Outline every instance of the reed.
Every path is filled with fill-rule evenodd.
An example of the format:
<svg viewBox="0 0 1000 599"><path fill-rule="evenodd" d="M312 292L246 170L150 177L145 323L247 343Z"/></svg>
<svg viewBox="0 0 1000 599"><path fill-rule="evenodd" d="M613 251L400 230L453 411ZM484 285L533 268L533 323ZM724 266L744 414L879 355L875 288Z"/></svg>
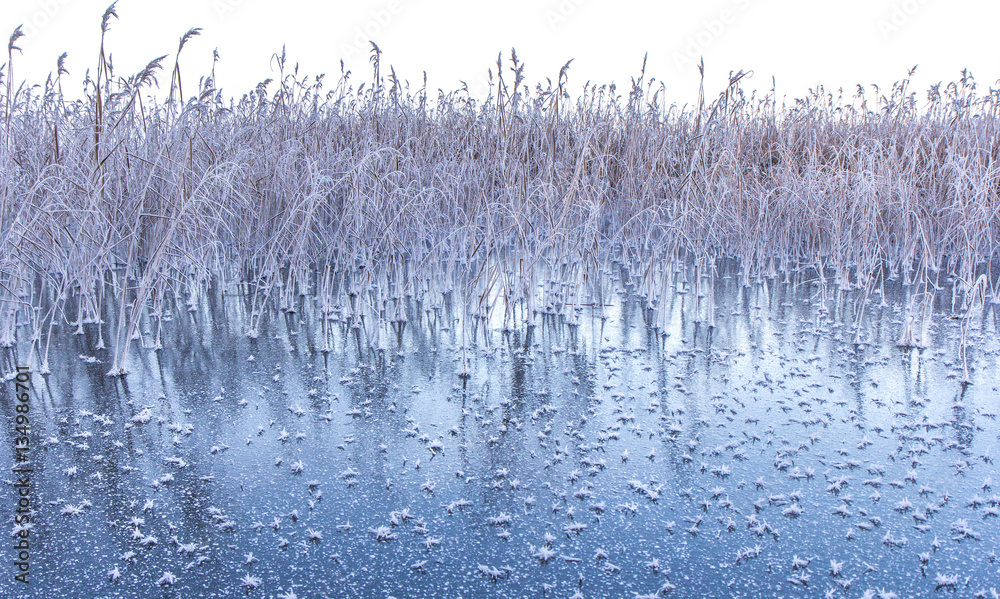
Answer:
<svg viewBox="0 0 1000 599"><path fill-rule="evenodd" d="M384 70L382 50L372 44L372 79L359 83L343 68L333 85L289 67L284 51L274 56L279 73L236 100L223 97L211 72L193 90L181 86L181 49L199 30L191 29L179 39L166 102L152 97L165 55L131 76L116 74L104 43L117 16L113 3L102 16L99 60L78 99L64 96L65 55L43 86L18 84L13 69L19 30L10 37L6 68L0 70L4 127L0 161L0 342L15 343L18 312L30 313L35 336L73 318L78 330L111 314L112 374L125 373L129 348L145 322L158 322L153 345L160 345L160 316L174 304L193 306L211 283L244 292L248 300L246 331L255 337L270 305L289 310L304 293L319 295L326 314L343 313L359 326L390 327L406 321L402 305L413 300L430 320L449 296L466 303L469 320L506 328L532 325L542 312L555 311L574 323L574 304L605 304L600 278L614 260L628 265L653 309L677 283L671 263L698 265L692 290L706 294L704 316L713 325L715 272L720 259L738 260L742 283L807 271L817 282L870 292L897 277L933 295L942 280L953 282L956 313L998 298L996 269L1000 179L999 90L981 91L968 71L953 83L932 86L920 103L907 78L886 90L860 87L851 95L818 88L791 103L743 91L739 71L713 100L702 89L697 107L667 104L665 86L642 69L625 96L616 86L587 83L576 97L570 94L570 62L552 79L529 88L516 52L492 67L488 97L475 98L464 88L435 95ZM900 337L904 345L921 342L929 299L922 295L910 305L918 320Z"/></svg>

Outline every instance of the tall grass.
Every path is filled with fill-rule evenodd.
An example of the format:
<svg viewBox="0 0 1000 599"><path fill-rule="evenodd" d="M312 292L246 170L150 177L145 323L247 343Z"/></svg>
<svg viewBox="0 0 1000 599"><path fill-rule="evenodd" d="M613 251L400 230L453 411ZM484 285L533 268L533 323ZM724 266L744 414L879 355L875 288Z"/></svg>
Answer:
<svg viewBox="0 0 1000 599"><path fill-rule="evenodd" d="M818 88L790 104L742 90L742 71L712 100L702 88L697 106L666 104L666 88L642 70L628 90L588 83L576 97L569 93L570 63L551 80L528 87L518 55L498 56L487 98L473 98L466 89L433 92L383 72L381 50L372 43L372 76L363 80L342 68L333 85L289 67L284 51L273 58L279 73L236 100L225 98L216 86L213 69L188 96L181 84L181 52L197 28L180 37L166 102L152 99L165 55L134 74L116 74L103 42L116 16L113 4L102 16L99 60L78 99L63 95L64 56L43 86L15 82L18 30L11 36L0 88L4 93L0 173L0 343L14 344L19 322L32 331L44 365L43 333L61 321L81 326L111 318L112 374L121 374L144 321L160 323L166 304L194 306L209 284L240 290L248 302L247 333L255 337L268 304L293 310L301 293L315 293L327 314L339 310L358 327L367 316L403 327L403 302L418 302L429 318L446 298L457 297L472 318L509 327L531 324L540 312L562 311L569 321L612 259L629 264L651 306L676 282L676 263L690 263L713 281L717 260L734 257L741 265L743 283L806 269L820 282L873 292L889 277L917 283L929 294L952 276L958 287L956 311L968 307L999 279L989 268L997 257L1000 90L980 91L969 72L918 97L906 78L887 90L860 87L850 96Z"/></svg>

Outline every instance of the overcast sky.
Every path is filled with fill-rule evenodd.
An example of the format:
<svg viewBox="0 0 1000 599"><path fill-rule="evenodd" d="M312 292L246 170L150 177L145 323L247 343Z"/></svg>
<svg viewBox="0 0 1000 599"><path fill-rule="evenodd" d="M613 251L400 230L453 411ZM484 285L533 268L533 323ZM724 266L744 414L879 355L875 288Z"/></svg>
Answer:
<svg viewBox="0 0 1000 599"><path fill-rule="evenodd" d="M713 95L722 90L729 71L742 69L754 72L746 86L769 90L774 75L779 95L793 97L820 83L832 91L842 86L853 93L856 83L887 85L905 76L909 67L920 64L914 82L922 88L931 82L956 80L962 67L971 69L981 87L997 86L1000 70L995 28L1000 19L1000 2L965 0L709 0L704 2L635 0L508 0L500 3L463 0L359 0L355 1L263 0L120 0L106 41L118 75L132 74L154 57L175 52L178 38L191 27L203 27L203 33L186 47L181 61L187 90L210 69L213 48L219 51L218 82L228 96L238 96L274 74L271 56L285 44L289 60L307 74L328 73L328 84L339 71L339 60L345 60L356 84L370 78L368 39L382 48L384 65L393 64L398 75L418 87L426 70L431 88L455 89L463 79L474 92L484 93L487 73L501 50L506 62L512 46L526 63L525 75L530 83L556 77L561 66L571 58L570 89L575 95L587 80L627 86L640 69L644 53L649 52L647 73L667 85L668 101L684 104L697 98L697 62L703 55L707 69L706 91ZM26 37L18 41L24 55L14 55L15 79L41 84L62 52L69 52L67 65L75 82L96 65L101 16L109 0L4 0L0 29L5 37L23 22ZM162 87L169 84L168 72L160 77Z"/></svg>

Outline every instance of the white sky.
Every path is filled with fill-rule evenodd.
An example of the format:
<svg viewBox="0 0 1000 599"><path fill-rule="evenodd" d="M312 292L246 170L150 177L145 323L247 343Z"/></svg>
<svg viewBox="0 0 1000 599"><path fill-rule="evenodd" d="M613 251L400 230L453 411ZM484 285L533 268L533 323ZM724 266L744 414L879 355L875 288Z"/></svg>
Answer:
<svg viewBox="0 0 1000 599"><path fill-rule="evenodd" d="M426 69L430 88L456 89L461 79L483 95L486 75L501 50L507 61L512 45L526 65L525 74L530 84L557 76L560 67L571 57L570 90L575 96L587 79L602 83L616 82L624 94L648 50L647 74L667 83L668 102L689 103L697 99L697 60L703 54L707 69L706 92L712 96L721 91L730 70L752 70L755 76L744 86L767 90L776 76L779 96L794 97L821 83L831 92L842 86L852 94L857 83L887 86L905 76L908 68L920 64L914 82L923 101L927 83L956 80L962 68L969 67L983 90L998 83L1000 64L994 28L1000 20L1000 2L977 0L710 0L702 2L667 0L509 0L489 3L470 0L360 0L356 1L262 0L120 0L106 41L118 75L134 73L152 58L169 53L159 84L166 88L179 36L191 27L203 27L203 35L190 42L181 58L186 94L191 95L200 76L208 73L214 47L221 53L217 79L227 96L238 96L273 74L270 58L285 43L290 63L299 62L301 74L327 73L327 86L333 85L342 57L353 72L354 84L370 80L369 38L382 48L384 75L390 64L417 89ZM41 84L63 51L69 52L68 65L74 83L96 64L101 16L110 0L1 0L0 33L4 38L24 22L23 55L14 54L15 80ZM79 85L63 85L73 96Z"/></svg>

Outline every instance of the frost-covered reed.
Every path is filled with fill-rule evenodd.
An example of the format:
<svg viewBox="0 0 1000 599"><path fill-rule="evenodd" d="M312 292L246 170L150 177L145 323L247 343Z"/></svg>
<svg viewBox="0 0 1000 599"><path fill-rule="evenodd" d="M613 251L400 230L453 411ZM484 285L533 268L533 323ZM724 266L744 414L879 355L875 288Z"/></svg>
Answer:
<svg viewBox="0 0 1000 599"><path fill-rule="evenodd" d="M575 319L574 305L606 303L599 280L612 260L628 266L651 307L671 288L688 289L686 266L697 268L692 286L700 294L722 258L737 260L744 285L764 276L809 271L820 283L875 292L887 278L901 277L931 295L952 277L961 305L994 294L999 180L998 90L980 91L970 73L918 96L906 79L885 90L859 87L853 95L819 89L794 102L743 92L740 71L713 100L701 89L697 106L667 104L665 85L641 71L628 89L588 83L577 96L569 94L569 64L544 83L529 87L518 55L498 56L487 98L473 98L466 88L438 92L401 80L372 43L370 76L344 71L335 79L302 75L282 53L274 57L278 73L238 99L226 99L210 71L194 90L182 88L182 50L198 29L181 36L175 55L156 58L134 75L116 73L103 45L116 14L112 4L101 19L101 49L78 99L63 93L64 55L44 85L21 84L16 78L19 30L11 37L0 89L4 94L0 158L0 341L7 346L29 331L45 369L45 339L55 326L106 322L98 343L114 351L112 374L124 372L129 346L144 333L159 347L161 318L168 309L196 308L211 285L246 296L246 332L255 337L269 305L294 311L302 294L312 294L325 314L337 312L356 323L366 315L402 328L408 301L430 316L443 302L458 301L466 318L505 327L522 326L546 311ZM151 93L172 63L168 98L157 102ZM917 320L900 341L918 344L924 320ZM913 299L910 314L924 315L930 300ZM715 312L708 292L707 319Z"/></svg>

